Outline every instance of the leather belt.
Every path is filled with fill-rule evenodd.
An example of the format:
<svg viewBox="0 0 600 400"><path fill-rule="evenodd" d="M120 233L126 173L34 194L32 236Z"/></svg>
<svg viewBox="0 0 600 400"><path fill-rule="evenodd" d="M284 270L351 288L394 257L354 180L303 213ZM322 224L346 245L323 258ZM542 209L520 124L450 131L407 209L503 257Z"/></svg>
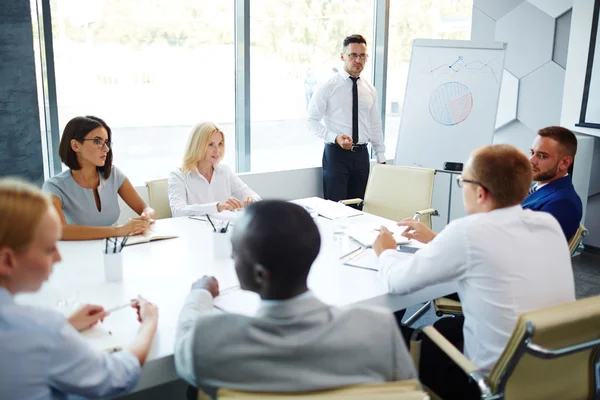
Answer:
<svg viewBox="0 0 600 400"><path fill-rule="evenodd" d="M356 151L364 148L366 149L368 145L367 143L361 143L357 144L353 144L350 150L352 152L356 152ZM334 146L344 149L337 143L327 143L327 145Z"/></svg>

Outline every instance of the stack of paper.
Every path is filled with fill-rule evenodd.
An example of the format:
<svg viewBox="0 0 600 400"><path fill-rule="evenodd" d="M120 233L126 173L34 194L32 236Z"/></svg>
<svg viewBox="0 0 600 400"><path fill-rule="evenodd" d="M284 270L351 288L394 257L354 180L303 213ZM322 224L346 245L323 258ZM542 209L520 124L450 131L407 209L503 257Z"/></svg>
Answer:
<svg viewBox="0 0 600 400"><path fill-rule="evenodd" d="M327 201L319 202L315 210L318 214L325 218L332 219L350 217L361 215L363 214L363 212L353 208L346 206L341 203L336 202L329 200L325 200Z"/></svg>
<svg viewBox="0 0 600 400"><path fill-rule="evenodd" d="M367 247L371 247L379 234L379 230L373 229L369 229L357 228L353 227L348 233L348 235L358 242ZM410 239L404 237L398 232L394 232L393 236L399 246L403 244L405 245L411 243Z"/></svg>

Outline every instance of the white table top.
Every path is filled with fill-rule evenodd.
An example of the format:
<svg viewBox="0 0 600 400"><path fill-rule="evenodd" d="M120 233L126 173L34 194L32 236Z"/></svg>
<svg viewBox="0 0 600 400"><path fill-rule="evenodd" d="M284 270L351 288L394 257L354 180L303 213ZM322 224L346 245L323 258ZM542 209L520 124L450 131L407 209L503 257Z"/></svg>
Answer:
<svg viewBox="0 0 600 400"><path fill-rule="evenodd" d="M16 301L20 303L55 308L62 304L62 312L83 303L100 304L107 309L124 303L140 294L159 307L158 330L136 391L171 381L177 378L174 366L173 355L177 322L180 310L193 282L204 275L213 275L218 279L225 301L215 301L228 309L250 314L258 307L259 299L257 295L234 288L239 285L231 259L214 259L212 242L213 232L208 223L186 217L158 220L154 229L159 232L177 234L178 238L135 245L123 249L124 278L122 282L105 283L103 263L104 241L59 242L59 247L63 260L57 264L50 278L38 293L17 295ZM383 285L378 281L376 272L343 265L339 258L339 244L351 240L345 235L334 234L334 222L320 217L317 221L322 237L321 251L311 270L308 283L316 296L325 302L339 306L358 304L380 305L397 311L456 291L456 284L438 285L407 296L389 295ZM133 309L124 309L111 314L102 325L86 333L92 345L101 349L117 343L125 345L135 337L139 325ZM366 214L346 219L350 227L359 225L372 228L393 222L371 215Z"/></svg>

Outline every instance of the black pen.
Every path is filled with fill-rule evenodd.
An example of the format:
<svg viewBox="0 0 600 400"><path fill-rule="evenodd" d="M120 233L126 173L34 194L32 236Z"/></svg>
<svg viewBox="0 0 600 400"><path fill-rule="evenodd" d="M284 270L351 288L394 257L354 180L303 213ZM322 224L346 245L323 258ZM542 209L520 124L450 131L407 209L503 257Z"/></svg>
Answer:
<svg viewBox="0 0 600 400"><path fill-rule="evenodd" d="M221 228L220 232L222 233L226 233L229 225L230 224L229 220L224 228Z"/></svg>
<svg viewBox="0 0 600 400"><path fill-rule="evenodd" d="M210 217L207 213L206 216L211 225L212 225L214 232L217 232L216 228L214 224L210 218Z"/></svg>

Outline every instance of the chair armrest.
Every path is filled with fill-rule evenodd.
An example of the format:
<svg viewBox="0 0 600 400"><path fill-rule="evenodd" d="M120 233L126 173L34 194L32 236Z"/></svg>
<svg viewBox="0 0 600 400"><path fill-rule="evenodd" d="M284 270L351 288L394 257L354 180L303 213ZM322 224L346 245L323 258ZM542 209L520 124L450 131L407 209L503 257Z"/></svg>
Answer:
<svg viewBox="0 0 600 400"><path fill-rule="evenodd" d="M427 326L422 329L422 332L428 336L448 357L468 375L470 375L474 372L478 371L478 368L470 361L443 336L432 326Z"/></svg>
<svg viewBox="0 0 600 400"><path fill-rule="evenodd" d="M420 330L416 330L411 337L411 355L420 357L420 341L416 340L420 331L431 339L433 343L439 347L452 361L464 371L466 375L472 379L477 385L480 391L482 399L492 399L501 398L494 396L488 381L484 373L480 370L471 362L443 336L432 326L428 326ZM419 361L415 361L415 365L419 368ZM413 344L416 346L413 351Z"/></svg>
<svg viewBox="0 0 600 400"><path fill-rule="evenodd" d="M345 205L352 205L359 204L363 203L363 199L357 198L352 199L340 200L339 203L341 203Z"/></svg>
<svg viewBox="0 0 600 400"><path fill-rule="evenodd" d="M425 215L438 216L439 214L437 210L433 208L429 208L429 209L420 210L415 212L415 215Z"/></svg>

